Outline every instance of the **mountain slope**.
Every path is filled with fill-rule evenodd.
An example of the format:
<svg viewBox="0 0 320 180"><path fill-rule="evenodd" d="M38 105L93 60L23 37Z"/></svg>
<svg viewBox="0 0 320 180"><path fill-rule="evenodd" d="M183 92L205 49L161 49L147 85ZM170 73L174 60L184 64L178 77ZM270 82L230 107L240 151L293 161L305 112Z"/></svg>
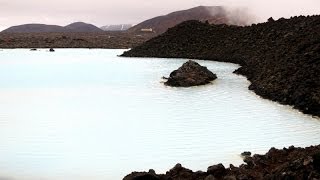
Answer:
<svg viewBox="0 0 320 180"><path fill-rule="evenodd" d="M200 6L186 10L178 11L174 12L167 15L161 16L156 17L145 21L129 29L129 32L141 32L142 29L151 29L157 34L162 34L168 29L184 21L191 20L207 21L211 24L223 24L242 25L246 25L251 24L250 20L248 19L248 15L243 11L237 11L238 14L235 16L230 15L232 12L221 6Z"/></svg>
<svg viewBox="0 0 320 180"><path fill-rule="evenodd" d="M26 24L15 26L13 26L1 32L12 33L31 33L50 32L104 32L101 29L91 24L89 24L81 22L78 22L67 25L66 27L56 25L36 24Z"/></svg>
<svg viewBox="0 0 320 180"><path fill-rule="evenodd" d="M103 32L103 30L91 24L89 24L82 22L76 22L71 24L70 24L64 27L67 30L65 31L78 32Z"/></svg>
<svg viewBox="0 0 320 180"><path fill-rule="evenodd" d="M55 25L37 24L25 24L23 25L13 26L9 28L2 31L3 32L5 32L10 33L8 32L15 33L19 33L36 32L65 32L65 29L63 27Z"/></svg>

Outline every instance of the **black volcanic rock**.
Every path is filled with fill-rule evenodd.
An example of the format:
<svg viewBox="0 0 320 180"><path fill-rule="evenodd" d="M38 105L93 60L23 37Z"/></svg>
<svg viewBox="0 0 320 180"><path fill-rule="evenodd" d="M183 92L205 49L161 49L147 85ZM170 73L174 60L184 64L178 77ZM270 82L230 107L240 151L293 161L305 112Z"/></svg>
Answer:
<svg viewBox="0 0 320 180"><path fill-rule="evenodd" d="M221 164L210 166L207 172L202 172L200 171L194 172L183 167L179 164L164 174L160 174L141 172L143 173L135 172L125 177L123 180L138 180L136 179L145 180L253 180L257 179L268 180L283 180L292 179L296 180L309 179L320 179L320 170L319 166L320 152L320 145L303 148L298 148L292 147L280 149L271 148L265 155L253 155L250 159L250 165L246 164L243 164L238 167L232 165L228 168L226 168Z"/></svg>
<svg viewBox="0 0 320 180"><path fill-rule="evenodd" d="M241 152L241 156L246 157L250 157L251 156L251 152L247 151L246 151L242 153Z"/></svg>
<svg viewBox="0 0 320 180"><path fill-rule="evenodd" d="M245 75L251 84L248 88L262 97L284 104L291 105L305 113L314 115L320 117L320 16L310 16L306 17L301 16L288 19L283 18L278 20L245 27L222 25L212 25L196 21L186 21L170 29L165 33L146 42L124 53L123 56L134 57L151 57L174 58L202 59L236 63L242 65L235 73Z"/></svg>
<svg viewBox="0 0 320 180"><path fill-rule="evenodd" d="M225 167L221 164L217 164L219 165L215 165L208 167L207 172L207 173L215 176L216 177L223 177L221 176L225 175L226 171Z"/></svg>
<svg viewBox="0 0 320 180"><path fill-rule="evenodd" d="M155 174L147 172L134 172L130 174L123 178L123 180L160 180L160 178Z"/></svg>
<svg viewBox="0 0 320 180"><path fill-rule="evenodd" d="M175 70L171 73L169 78L167 78L167 82L165 82L165 85L176 87L186 87L204 85L209 83L217 78L217 76L206 68L206 67L200 65L196 62L189 60L189 61L183 64L179 69Z"/></svg>
<svg viewBox="0 0 320 180"><path fill-rule="evenodd" d="M29 48L27 49L36 48L94 48L117 49L128 49L136 46L142 43L151 38L148 33L142 36L137 36L124 32L76 32L78 33L70 32L66 32L56 33L58 32L47 33L0 33L0 48Z"/></svg>

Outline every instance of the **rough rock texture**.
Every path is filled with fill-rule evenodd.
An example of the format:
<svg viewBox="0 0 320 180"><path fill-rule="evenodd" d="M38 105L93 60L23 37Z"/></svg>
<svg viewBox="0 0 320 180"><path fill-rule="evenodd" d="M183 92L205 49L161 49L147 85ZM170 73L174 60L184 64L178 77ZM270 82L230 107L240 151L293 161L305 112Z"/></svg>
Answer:
<svg viewBox="0 0 320 180"><path fill-rule="evenodd" d="M158 174L157 176L155 172L155 171L151 169L150 168L149 172L134 172L126 176L123 180L159 180Z"/></svg>
<svg viewBox="0 0 320 180"><path fill-rule="evenodd" d="M176 87L186 87L204 85L209 83L217 78L217 76L213 73L207 69L207 67L202 66L196 62L189 60L189 61L185 63L178 69L173 71L165 84L166 85Z"/></svg>
<svg viewBox="0 0 320 180"><path fill-rule="evenodd" d="M188 21L180 24L161 35L148 41L141 45L123 54L123 56L134 57L149 57L180 58L203 59L237 63L243 66L235 72L244 75L253 83L248 88L261 96L281 103L291 105L305 113L312 114L316 116L320 116L320 16L311 16L305 17L301 16L288 19L280 19L276 21L269 19L269 22L246 27L242 27L222 25L212 25L195 21Z"/></svg>
<svg viewBox="0 0 320 180"><path fill-rule="evenodd" d="M142 43L151 38L151 34L142 34L144 35L136 34L131 34L123 32L103 32L99 33L93 32L87 32L85 33L81 32L73 33L67 32L62 33L0 33L0 48L63 48L97 48L120 49L126 49L134 47Z"/></svg>
<svg viewBox="0 0 320 180"><path fill-rule="evenodd" d="M155 174L154 170L147 172L134 172L126 176L123 180L254 180L258 179L269 180L297 180L308 179L313 180L320 179L320 145L303 148L296 148L292 146L288 148L284 148L280 150L272 148L264 155L255 155L252 157L247 157L244 161L247 163L236 167L232 165L228 168L226 168L221 164L210 166L206 172L198 171L194 172L181 166L181 164L177 164L175 167L164 174Z"/></svg>

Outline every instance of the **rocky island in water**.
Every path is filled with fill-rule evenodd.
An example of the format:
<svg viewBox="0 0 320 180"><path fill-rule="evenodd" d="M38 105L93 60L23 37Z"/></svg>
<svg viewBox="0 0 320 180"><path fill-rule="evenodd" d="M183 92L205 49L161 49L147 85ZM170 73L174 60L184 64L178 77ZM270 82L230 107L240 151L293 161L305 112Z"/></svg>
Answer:
<svg viewBox="0 0 320 180"><path fill-rule="evenodd" d="M186 87L203 85L208 84L214 80L217 79L217 76L206 68L206 67L202 66L196 62L194 61L189 60L189 61L183 64L179 69L175 70L170 74L169 78L164 78L168 80L164 84L168 86L179 87Z"/></svg>

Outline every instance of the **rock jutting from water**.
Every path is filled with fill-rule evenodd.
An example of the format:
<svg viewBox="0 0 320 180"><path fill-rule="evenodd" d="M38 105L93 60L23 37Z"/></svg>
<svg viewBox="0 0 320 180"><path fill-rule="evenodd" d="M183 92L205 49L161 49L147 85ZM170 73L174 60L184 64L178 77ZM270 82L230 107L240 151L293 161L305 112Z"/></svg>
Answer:
<svg viewBox="0 0 320 180"><path fill-rule="evenodd" d="M195 21L190 21L184 22L170 29L165 33L146 42L124 53L123 56L130 57L146 57L179 58L198 59L228 62L240 64L242 66L235 72L246 76L251 83L249 89L262 97L284 104L291 105L305 113L314 115L320 117L320 16L311 16L305 17L302 16L289 19L282 18L276 21L269 19L269 22L243 27L223 25L212 25Z"/></svg>
<svg viewBox="0 0 320 180"><path fill-rule="evenodd" d="M164 84L168 86L177 87L186 87L204 85L209 83L216 79L217 77L216 75L207 69L207 67L202 66L196 62L191 60L189 60L189 61L183 64L179 69L175 70L170 74L169 78L165 78L168 80Z"/></svg>
<svg viewBox="0 0 320 180"><path fill-rule="evenodd" d="M249 156L244 159L245 164L243 164L238 167L233 166L232 164L227 168L221 164L215 165L208 167L207 172L197 171L197 172L184 168L181 164L177 164L175 167L163 174L156 174L154 170L149 170L149 172L133 172L122 179L125 180L253 180L257 179L270 180L305 179L320 179L320 145L303 148L296 148L292 146L288 148L278 149L272 148L264 155L255 155L252 157Z"/></svg>

